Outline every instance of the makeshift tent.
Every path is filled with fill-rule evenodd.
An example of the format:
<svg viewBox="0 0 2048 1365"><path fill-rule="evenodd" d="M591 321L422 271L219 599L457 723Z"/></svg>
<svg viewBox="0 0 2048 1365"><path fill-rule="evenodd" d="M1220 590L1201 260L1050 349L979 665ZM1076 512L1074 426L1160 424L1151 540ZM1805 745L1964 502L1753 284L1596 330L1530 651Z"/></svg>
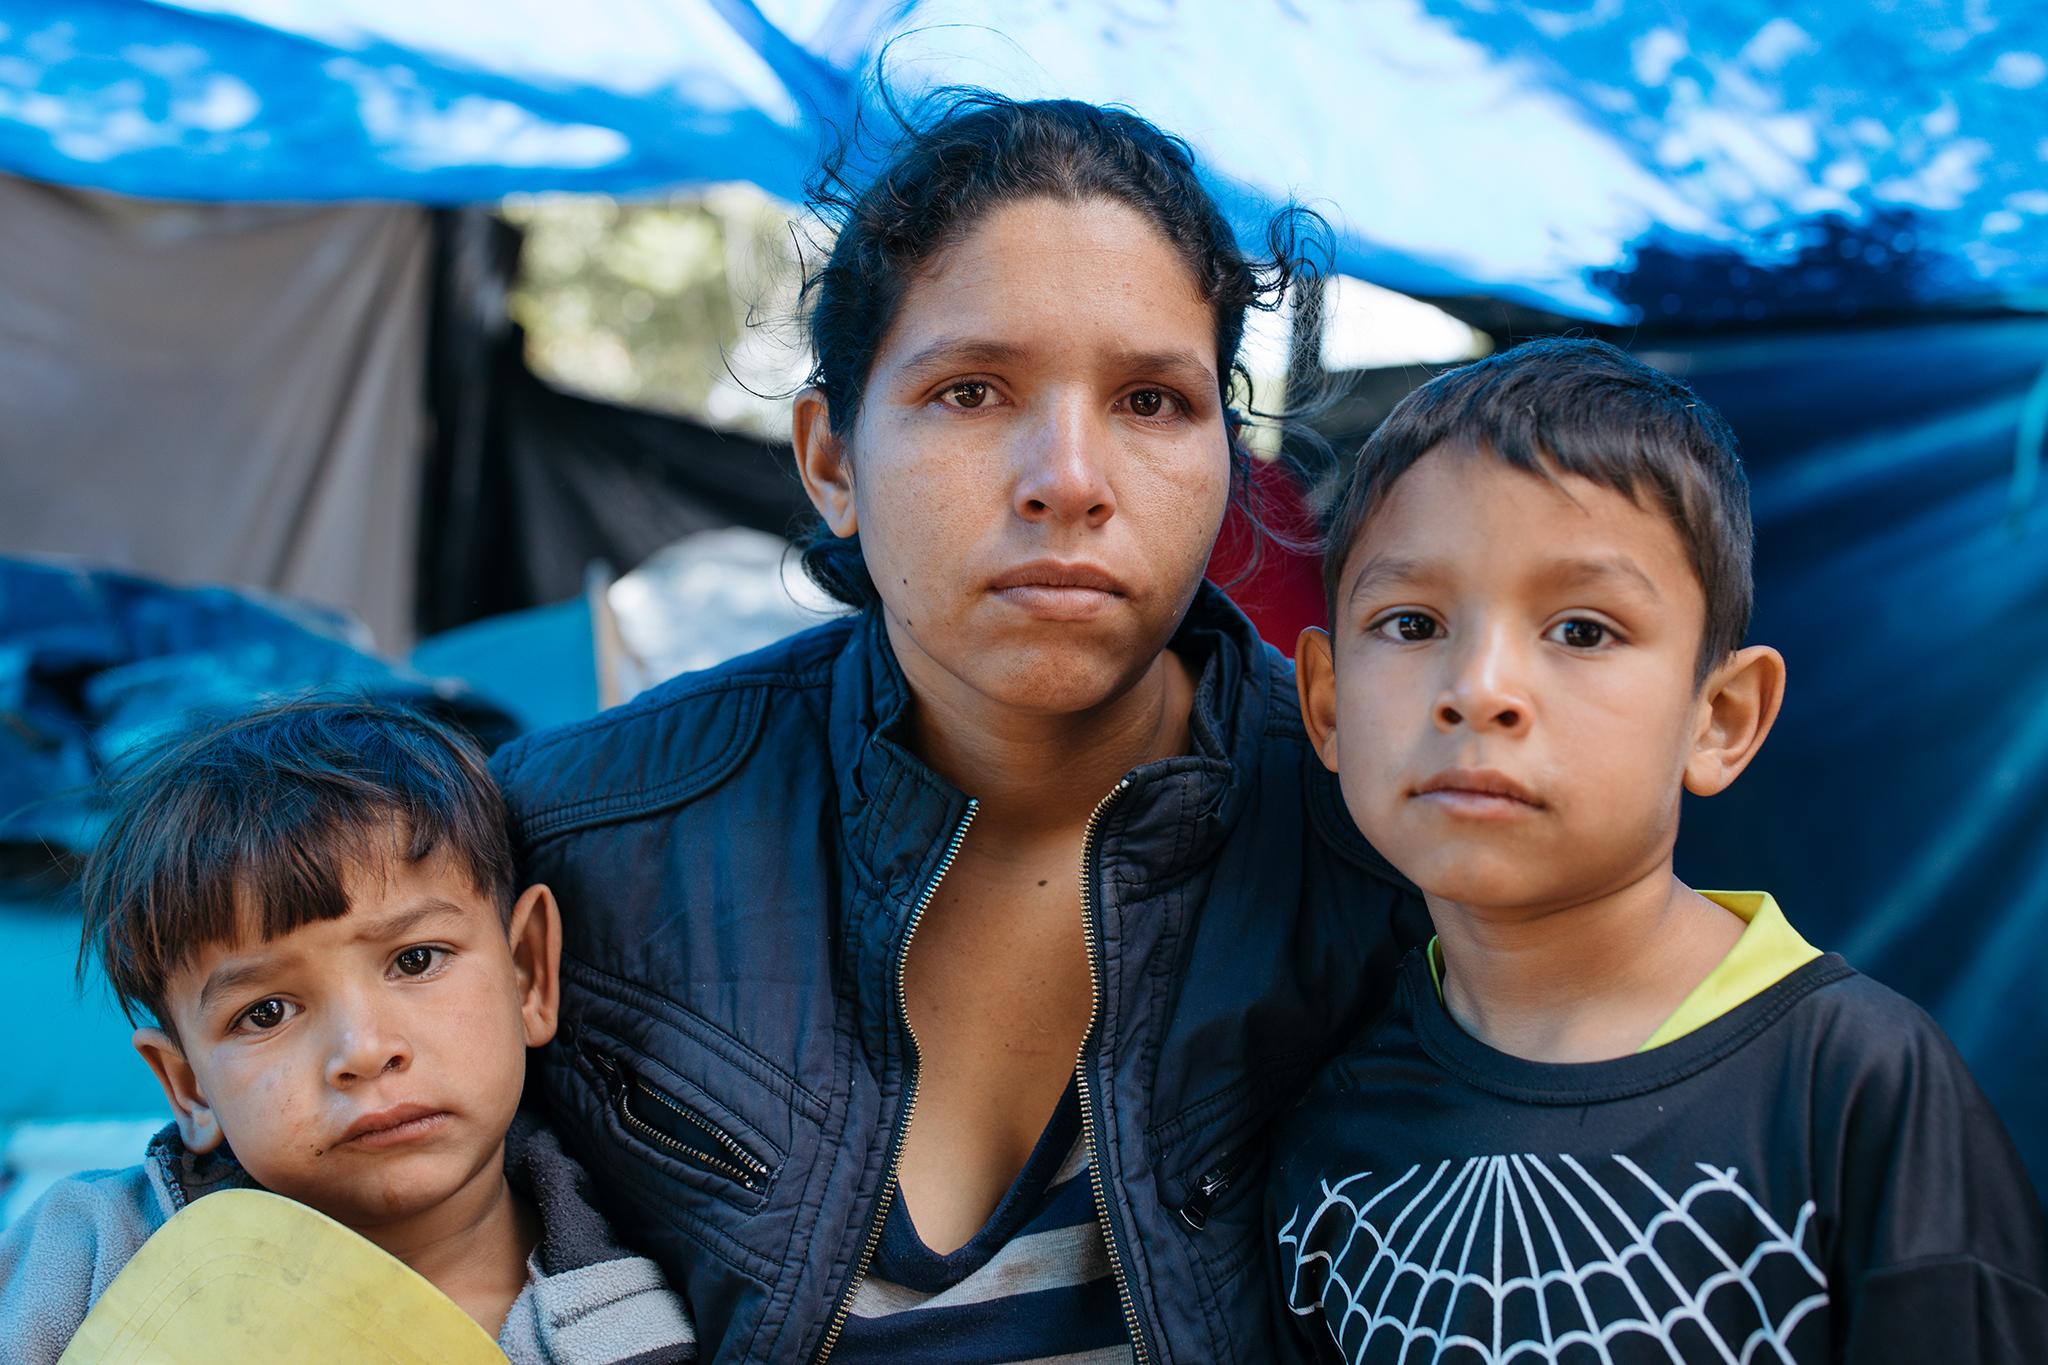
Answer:
<svg viewBox="0 0 2048 1365"><path fill-rule="evenodd" d="M1683 13L1663 4L1241 3L971 7L953 0L622 0L603 9L399 4L392 0L74 0L58 19L25 0L0 0L0 166L37 181L174 200L477 203L526 189L644 192L739 177L794 199L826 128L876 111L862 79L879 58L901 96L950 80L1129 104L1194 141L1242 231L1292 193L1329 213L1342 271L1442 302L1502 340L1569 324L1603 330L1698 384L1736 423L1755 482L1759 527L1757 631L1792 660L1791 701L1765 757L1730 795L1688 811L1680 870L1697 881L1769 885L1808 934L1929 1005L1952 1031L2048 1185L2047 1000L2031 978L2048 945L2048 846L2029 835L2048 808L2048 736L2031 702L2048 672L2048 556L2037 495L2048 404L2048 325L2036 318L2047 288L2048 8L2018 0L1888 7L1726 0ZM693 456L632 414L554 405L556 432L613 430L582 465L530 438L556 399L503 372L517 346L487 307L466 317L448 298L490 301L489 230L464 216L440 240L429 409L441 434L422 468L424 620L445 625L495 572L496 556L548 534L505 508L576 468L587 535L650 548L618 529L643 509L615 488L716 494L720 517L771 529L777 510L754 457ZM1362 433L1418 373L1369 375L1331 420L1338 435ZM37 451L9 445L0 506L23 496ZM19 376L28 334L0 312L0 377ZM443 346L466 325L490 344Z"/></svg>

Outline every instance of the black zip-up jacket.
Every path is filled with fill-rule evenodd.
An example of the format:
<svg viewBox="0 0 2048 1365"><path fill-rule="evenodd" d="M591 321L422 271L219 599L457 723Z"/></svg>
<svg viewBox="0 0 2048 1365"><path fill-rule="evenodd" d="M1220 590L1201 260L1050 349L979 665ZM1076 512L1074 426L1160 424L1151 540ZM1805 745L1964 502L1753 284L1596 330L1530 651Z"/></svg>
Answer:
<svg viewBox="0 0 2048 1365"><path fill-rule="evenodd" d="M917 1073L900 997L905 945L973 820L973 799L938 778L899 742L909 695L877 615L872 611L825 625L709 671L679 678L593 720L519 740L493 762L509 799L523 878L553 887L565 921L563 1028L537 1061L539 1088L600 1187L608 1213L660 1262L690 1303L706 1360L786 1363L827 1357L879 1234ZM1401 950L1424 934L1422 906L1357 833L1303 734L1290 667L1219 592L1205 585L1173 645L1197 673L1190 754L1134 769L1096 812L1078 874L1098 1003L1080 1074L1106 1236L1141 1360L1252 1365L1267 1358L1275 1312L1265 1296L1259 1203L1269 1120L1387 999Z"/></svg>

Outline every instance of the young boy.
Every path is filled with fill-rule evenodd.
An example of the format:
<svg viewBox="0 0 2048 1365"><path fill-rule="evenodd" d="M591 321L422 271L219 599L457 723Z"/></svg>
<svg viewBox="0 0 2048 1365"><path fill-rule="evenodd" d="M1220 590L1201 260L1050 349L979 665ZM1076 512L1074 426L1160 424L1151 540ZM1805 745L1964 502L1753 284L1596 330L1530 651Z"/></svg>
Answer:
<svg viewBox="0 0 2048 1365"><path fill-rule="evenodd" d="M1364 834L1425 893L1439 938L1410 957L1391 1005L1353 1051L1329 1066L1277 1139L1266 1204L1294 1341L1324 1360L1373 1361L2048 1361L2048 1268L2039 1203L2008 1139L1954 1050L1925 1013L1800 939L1766 893L1695 893L1672 874L1681 790L1717 794L1751 762L1779 710L1785 665L1773 649L1743 645L1751 597L1748 496L1726 425L1685 387L1599 342L1556 340L1528 344L1436 378L1401 402L1368 442L1335 515L1325 571L1331 630L1303 633L1297 674L1308 731Z"/></svg>
<svg viewBox="0 0 2048 1365"><path fill-rule="evenodd" d="M97 955L125 1010L150 1016L133 1038L175 1115L136 1169L83 1175L55 1186L0 1242L0 1339L9 1362L54 1361L113 1278L159 1226L194 1199L227 1188L261 1188L319 1210L407 1265L472 1316L514 1362L694 1360L692 1325L652 1264L616 1245L587 1199L587 1180L545 1128L518 1112L528 1049L548 1042L556 1027L560 925L551 892L537 884L515 895L504 808L480 755L468 741L417 715L361 703L300 703L219 725L166 748L120 790L110 827L86 865L83 961Z"/></svg>

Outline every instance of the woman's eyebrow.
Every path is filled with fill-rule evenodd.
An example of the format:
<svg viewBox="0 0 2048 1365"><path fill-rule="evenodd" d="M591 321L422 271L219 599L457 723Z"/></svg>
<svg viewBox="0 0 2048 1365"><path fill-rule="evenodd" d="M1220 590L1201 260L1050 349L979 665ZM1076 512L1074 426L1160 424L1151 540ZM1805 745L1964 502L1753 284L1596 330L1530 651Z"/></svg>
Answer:
<svg viewBox="0 0 2048 1365"><path fill-rule="evenodd" d="M899 367L904 374L916 375L931 371L953 368L1012 364L1024 357L1027 349L1014 343L985 338L953 336L942 337L918 350Z"/></svg>
<svg viewBox="0 0 2048 1365"><path fill-rule="evenodd" d="M1162 350L1158 351L1128 351L1118 353L1114 360L1120 368L1133 374L1155 376L1170 381L1183 388L1192 389L1215 386L1217 382L1213 367L1197 353L1185 350Z"/></svg>

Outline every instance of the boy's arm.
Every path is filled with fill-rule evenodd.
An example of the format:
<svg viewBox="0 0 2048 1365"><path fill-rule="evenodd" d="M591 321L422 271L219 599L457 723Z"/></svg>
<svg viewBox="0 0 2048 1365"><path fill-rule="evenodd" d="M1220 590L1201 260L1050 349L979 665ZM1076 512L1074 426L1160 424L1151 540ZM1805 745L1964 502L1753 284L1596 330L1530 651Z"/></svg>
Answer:
<svg viewBox="0 0 2048 1365"><path fill-rule="evenodd" d="M1838 1287L1843 1359L1856 1365L1884 1362L2048 1360L2048 1241L2040 1200L2005 1130L1953 1047L1932 1022L1914 1008L1885 1055L1874 1056L1847 1086L1841 1120L1840 1217L1830 1277Z"/></svg>
<svg viewBox="0 0 2048 1365"><path fill-rule="evenodd" d="M142 1167L94 1174L58 1181L0 1236L0 1336L9 1365L54 1365L94 1303L159 1223L156 1198Z"/></svg>

